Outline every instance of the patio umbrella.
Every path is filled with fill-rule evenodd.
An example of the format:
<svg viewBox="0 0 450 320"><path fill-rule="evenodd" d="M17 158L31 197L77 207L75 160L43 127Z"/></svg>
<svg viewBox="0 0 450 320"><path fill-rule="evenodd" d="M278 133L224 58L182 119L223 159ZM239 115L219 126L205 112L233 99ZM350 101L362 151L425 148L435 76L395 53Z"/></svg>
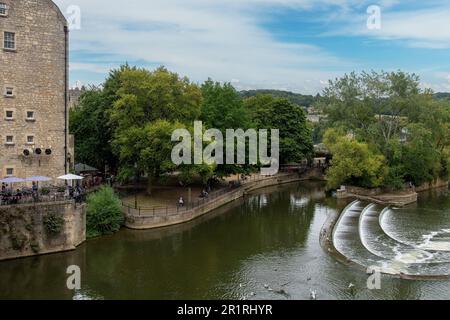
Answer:
<svg viewBox="0 0 450 320"><path fill-rule="evenodd" d="M85 178L83 177L72 174L66 174L68 175L64 175L57 178L60 180L64 180L68 181L77 180L81 180Z"/></svg>
<svg viewBox="0 0 450 320"><path fill-rule="evenodd" d="M44 182L51 181L52 179L48 177L42 176L32 176L34 177L29 177L25 179L25 181L30 182L37 182L37 187L39 187L39 182Z"/></svg>
<svg viewBox="0 0 450 320"><path fill-rule="evenodd" d="M20 178L13 177L10 177L0 180L0 183L16 183L25 182L25 180Z"/></svg>
<svg viewBox="0 0 450 320"><path fill-rule="evenodd" d="M85 178L83 177L72 174L68 174L58 177L59 180L71 181L73 186L73 180L81 180Z"/></svg>
<svg viewBox="0 0 450 320"><path fill-rule="evenodd" d="M25 182L25 180L20 178L13 177L10 177L0 180L0 184L1 183L9 184L11 186L11 190L13 189L12 186L12 184L17 183Z"/></svg>
<svg viewBox="0 0 450 320"><path fill-rule="evenodd" d="M26 178L25 181L30 182L42 182L51 181L52 179L48 177L42 176L34 176L32 177Z"/></svg>

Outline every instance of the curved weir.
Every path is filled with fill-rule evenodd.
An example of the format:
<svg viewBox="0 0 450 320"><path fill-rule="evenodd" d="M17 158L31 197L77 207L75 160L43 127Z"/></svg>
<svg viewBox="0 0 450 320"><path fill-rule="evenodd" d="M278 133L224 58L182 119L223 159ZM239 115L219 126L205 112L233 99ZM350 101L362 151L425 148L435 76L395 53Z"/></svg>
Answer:
<svg viewBox="0 0 450 320"><path fill-rule="evenodd" d="M348 259L348 260L366 268L379 268L383 273L395 275L403 275L421 277L437 277L450 275L450 252L445 251L427 250L415 245L398 241L385 232L381 222L385 213L391 209L389 207L383 209L380 205L374 204L366 204L359 201L355 201L348 206L342 213L335 227L333 235L333 242L336 250Z"/></svg>
<svg viewBox="0 0 450 320"><path fill-rule="evenodd" d="M400 243L425 250L450 252L450 225L441 225L439 222L431 231L429 227L416 230L404 230L402 229L399 222L392 217L404 214L399 209L387 208L380 214L380 225L384 232L390 237ZM425 217L408 216L408 217L414 225L421 225L416 220L421 219L422 224L428 224Z"/></svg>
<svg viewBox="0 0 450 320"><path fill-rule="evenodd" d="M419 247L403 243L396 240L386 234L380 224L381 217L383 216L383 212L391 209L387 208L381 210L378 205L373 204L369 206L362 212L359 223L359 230L361 241L368 251L382 258L393 260L407 264L421 264L444 263L450 263L450 253L446 252L438 252L422 249Z"/></svg>
<svg viewBox="0 0 450 320"><path fill-rule="evenodd" d="M374 267L381 269L383 273L392 274L398 274L405 271L402 267L402 264L392 265L388 259L384 259L372 253L365 248L359 237L359 221L361 213L365 207L361 201L355 201L348 206L342 213L335 227L333 234L333 242L336 250L344 256L350 261L355 263L365 268Z"/></svg>

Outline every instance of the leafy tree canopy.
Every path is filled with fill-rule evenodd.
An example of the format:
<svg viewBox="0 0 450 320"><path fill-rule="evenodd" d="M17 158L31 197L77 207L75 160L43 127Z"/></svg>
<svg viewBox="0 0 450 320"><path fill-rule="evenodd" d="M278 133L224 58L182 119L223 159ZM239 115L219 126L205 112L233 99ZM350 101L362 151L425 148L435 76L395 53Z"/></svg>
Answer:
<svg viewBox="0 0 450 320"><path fill-rule="evenodd" d="M280 98L275 98L269 95L260 95L245 100L245 105L251 115L254 127L261 129L280 129L280 163L298 162L311 156L313 151L311 132L306 120L306 115L304 109L292 103L286 99Z"/></svg>
<svg viewBox="0 0 450 320"><path fill-rule="evenodd" d="M326 126L333 128L345 128L345 134L351 133L355 137L356 141L367 144L371 149L383 155L387 162L388 170L383 185L392 187L400 188L407 182L418 184L431 181L441 176L448 175L448 150L450 143L450 102L445 100L436 100L430 90L421 90L418 75L399 72L364 73L358 74L352 73L330 83L318 105L327 116ZM338 157L346 157L345 154L339 153L334 155L333 163L339 163Z"/></svg>

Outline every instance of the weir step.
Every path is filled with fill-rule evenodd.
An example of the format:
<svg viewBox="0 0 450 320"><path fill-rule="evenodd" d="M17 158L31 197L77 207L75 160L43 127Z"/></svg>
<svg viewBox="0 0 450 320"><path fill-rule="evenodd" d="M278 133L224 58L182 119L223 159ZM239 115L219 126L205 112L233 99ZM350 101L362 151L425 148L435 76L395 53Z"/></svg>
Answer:
<svg viewBox="0 0 450 320"><path fill-rule="evenodd" d="M380 222L382 214L390 208L384 208L377 204L370 204L360 201L354 201L344 209L335 226L332 239L335 249L348 260L367 269L372 268L378 268L381 272L392 275L423 276L450 276L450 252L424 250L417 247L396 241L385 232Z"/></svg>

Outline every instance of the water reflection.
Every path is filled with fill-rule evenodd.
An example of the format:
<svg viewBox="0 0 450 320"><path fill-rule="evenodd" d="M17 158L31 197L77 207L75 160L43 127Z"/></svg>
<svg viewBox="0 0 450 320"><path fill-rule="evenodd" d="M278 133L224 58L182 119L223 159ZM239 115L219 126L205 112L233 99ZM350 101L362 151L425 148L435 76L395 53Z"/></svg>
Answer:
<svg viewBox="0 0 450 320"><path fill-rule="evenodd" d="M319 233L327 215L343 209L346 204L326 196L322 183L302 183L264 189L246 196L246 198L223 207L211 214L183 225L155 230L143 231L124 230L113 236L89 241L76 251L13 261L0 262L0 298L49 299L242 299L309 299L310 288L316 290L320 299L409 299L437 297L450 297L449 282L411 282L383 277L382 290L373 292L365 288L367 276L360 271L338 263L319 247ZM80 265L82 272L82 290L73 292L66 289L66 268L70 265ZM349 283L354 283L358 288L353 296L348 290ZM438 197L440 207L446 201ZM282 288L287 295L277 293Z"/></svg>

